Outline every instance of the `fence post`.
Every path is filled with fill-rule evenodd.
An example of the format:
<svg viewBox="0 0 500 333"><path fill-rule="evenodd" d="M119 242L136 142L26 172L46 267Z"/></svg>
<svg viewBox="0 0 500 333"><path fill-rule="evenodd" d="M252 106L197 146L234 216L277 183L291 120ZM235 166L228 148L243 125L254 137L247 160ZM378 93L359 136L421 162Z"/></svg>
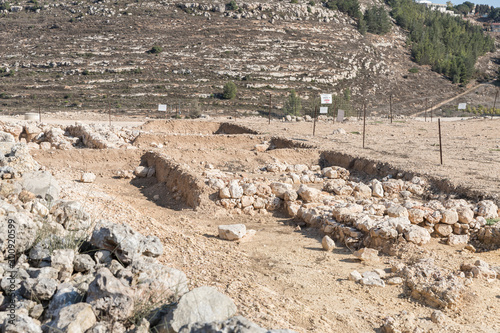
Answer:
<svg viewBox="0 0 500 333"><path fill-rule="evenodd" d="M441 131L440 118L438 118L438 122L439 136L440 155L440 164L443 165L443 161L442 146L442 140Z"/></svg>
<svg viewBox="0 0 500 333"><path fill-rule="evenodd" d="M392 125L393 121L392 108L392 92L390 95L390 122Z"/></svg>
<svg viewBox="0 0 500 333"><path fill-rule="evenodd" d="M363 150L365 147L365 141L366 125L366 100L364 101L363 112Z"/></svg>

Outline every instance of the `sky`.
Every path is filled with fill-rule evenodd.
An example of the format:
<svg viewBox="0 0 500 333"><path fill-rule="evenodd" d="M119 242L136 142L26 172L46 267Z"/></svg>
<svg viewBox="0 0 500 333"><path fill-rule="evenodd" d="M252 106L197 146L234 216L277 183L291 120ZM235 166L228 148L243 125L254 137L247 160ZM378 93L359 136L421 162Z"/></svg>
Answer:
<svg viewBox="0 0 500 333"><path fill-rule="evenodd" d="M475 4L485 4L496 7L500 7L500 0L468 0L469 1ZM447 4L445 3L449 0L429 0L433 3L440 4ZM455 5L457 5L467 1L467 0L451 0L451 2Z"/></svg>

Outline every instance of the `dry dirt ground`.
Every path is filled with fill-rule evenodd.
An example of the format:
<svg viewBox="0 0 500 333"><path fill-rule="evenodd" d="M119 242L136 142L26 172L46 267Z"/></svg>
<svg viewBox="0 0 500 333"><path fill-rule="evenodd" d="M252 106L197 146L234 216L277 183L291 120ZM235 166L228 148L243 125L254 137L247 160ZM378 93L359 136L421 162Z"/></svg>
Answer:
<svg viewBox="0 0 500 333"><path fill-rule="evenodd" d="M398 168L449 179L454 183L472 188L490 195L500 195L500 120L484 119L442 122L444 153L444 165L439 164L438 130L436 119L431 123L418 120L399 120L390 125L387 119L368 119L367 124L366 149L362 149L362 122L352 121L341 124L317 123L315 137L312 137L313 123L288 123L273 121L269 126L264 118L223 119L256 129L261 135L211 135L209 123L201 121L152 122L141 127L152 132L137 139L138 150L93 150L85 149L42 151L33 151L34 158L53 172L60 179L65 196L74 200L81 200L94 217L128 223L141 233L155 235L161 238L166 249L161 261L186 272L192 287L204 285L214 286L234 299L239 313L267 328L288 328L301 332L379 332L385 318L407 312L419 319L422 332L500 332L500 280L489 281L477 279L467 286L464 302L460 308L444 310L447 318L443 324L433 324L430 319L433 309L410 298L402 286L364 287L346 279L353 270L364 272L375 268L390 269L392 263L431 257L442 267L457 271L462 263L481 259L493 265L500 265L499 250L474 254L460 246L442 245L437 238L423 247L401 252L399 257L382 256L378 264L363 264L355 260L349 248L339 247L329 254L321 249L321 232L311 228L298 229L296 222L281 215L233 216L195 211L173 199L169 190L153 178L126 180L113 178L117 170L132 169L140 164L140 157L153 141L164 144L163 152L179 161L201 169L201 164L212 163L214 167L246 175L274 159L291 163L318 163L320 150L334 150L389 163ZM277 149L260 153L251 150L254 146L272 135L279 135L312 145L318 149ZM217 225L243 223L258 232L252 239L239 243L217 239ZM91 171L98 175L95 184L84 184L76 182L82 171ZM337 128L344 128L348 134L331 134ZM154 194L161 195L158 201L151 200Z"/></svg>

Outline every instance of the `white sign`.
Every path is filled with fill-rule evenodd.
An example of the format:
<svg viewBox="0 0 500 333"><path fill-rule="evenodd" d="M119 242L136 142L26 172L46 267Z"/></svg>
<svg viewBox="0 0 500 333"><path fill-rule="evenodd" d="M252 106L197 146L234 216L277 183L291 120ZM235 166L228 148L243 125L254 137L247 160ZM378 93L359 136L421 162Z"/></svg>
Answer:
<svg viewBox="0 0 500 333"><path fill-rule="evenodd" d="M337 115L337 122L343 122L344 118L344 110L340 109L339 108Z"/></svg>
<svg viewBox="0 0 500 333"><path fill-rule="evenodd" d="M467 105L467 103L459 103L458 108L460 110L465 110Z"/></svg>
<svg viewBox="0 0 500 333"><path fill-rule="evenodd" d="M320 107L320 114L327 114L328 112L328 107Z"/></svg>
<svg viewBox="0 0 500 333"><path fill-rule="evenodd" d="M158 107L158 111L162 111L166 112L167 110L167 105L165 104L159 104Z"/></svg>
<svg viewBox="0 0 500 333"><path fill-rule="evenodd" d="M322 94L320 95L321 97L321 104L332 104L332 94Z"/></svg>

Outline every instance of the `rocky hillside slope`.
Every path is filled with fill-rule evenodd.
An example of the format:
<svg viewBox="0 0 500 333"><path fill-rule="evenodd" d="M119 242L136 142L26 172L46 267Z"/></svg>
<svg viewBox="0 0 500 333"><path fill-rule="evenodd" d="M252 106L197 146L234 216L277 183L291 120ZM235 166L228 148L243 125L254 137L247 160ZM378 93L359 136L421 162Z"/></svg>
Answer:
<svg viewBox="0 0 500 333"><path fill-rule="evenodd" d="M388 95L394 94L394 104L398 113L411 113L423 109L427 96L431 103L454 95L464 89L453 85L445 78L413 63L405 44L405 33L395 26L385 37L369 34L362 36L357 30L354 21L343 13L327 9L321 3L277 1L256 2L252 1L238 2L239 10L227 10L224 2L187 3L175 1L125 1L115 2L95 0L21 2L0 13L0 110L15 113L41 109L45 111L85 109L94 110L111 110L115 113L149 111L156 110L159 103L168 104L168 111L180 107L182 113L227 112L248 113L267 112L271 101L275 115L281 115L281 107L290 89L296 89L303 100L304 113L311 112L312 99L323 91L341 95L345 89L350 89L354 106L360 108L364 99L368 100L369 112L382 113L388 111ZM217 98L226 82L232 80L237 84L238 98L228 101ZM492 55L487 55L485 71L493 70ZM369 0L361 2L363 8L379 1ZM148 52L157 45L159 52Z"/></svg>

